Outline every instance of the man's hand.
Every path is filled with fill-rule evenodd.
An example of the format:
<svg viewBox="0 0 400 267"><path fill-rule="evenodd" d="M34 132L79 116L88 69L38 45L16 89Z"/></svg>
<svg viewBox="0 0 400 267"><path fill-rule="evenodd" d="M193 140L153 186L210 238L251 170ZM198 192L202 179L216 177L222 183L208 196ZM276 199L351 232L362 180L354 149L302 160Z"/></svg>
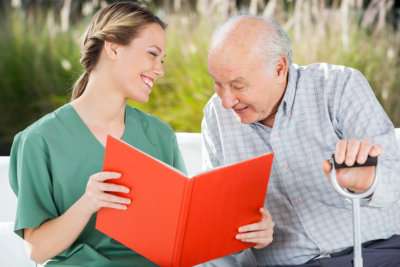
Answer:
<svg viewBox="0 0 400 267"><path fill-rule="evenodd" d="M235 237L243 242L247 242L256 243L255 248L260 249L265 247L271 243L273 239L273 229L275 224L272 220L271 216L267 209L263 208L260 208L260 212L262 216L262 218L260 222L243 226L239 228L239 234Z"/></svg>
<svg viewBox="0 0 400 267"><path fill-rule="evenodd" d="M366 162L368 156L375 157L380 156L383 151L382 145L375 145L373 146L369 140L360 141L352 139L351 141L343 140L339 141L336 145L335 158L336 163L340 164L344 163L348 166L352 166L356 162L361 165ZM365 167L345 168L336 170L337 180L340 186L357 193L361 193L367 190L372 184L376 167L374 166ZM328 160L324 160L322 163L322 169L328 178L332 167Z"/></svg>

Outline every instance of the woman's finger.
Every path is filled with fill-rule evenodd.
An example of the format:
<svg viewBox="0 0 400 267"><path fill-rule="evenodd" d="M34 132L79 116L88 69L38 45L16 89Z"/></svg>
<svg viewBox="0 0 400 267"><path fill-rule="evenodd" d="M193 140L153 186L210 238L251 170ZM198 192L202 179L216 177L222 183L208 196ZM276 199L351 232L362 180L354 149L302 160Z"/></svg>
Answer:
<svg viewBox="0 0 400 267"><path fill-rule="evenodd" d="M131 202L132 201L128 198L120 197L113 194L106 193L102 193L104 194L101 194L100 199L104 201L103 202L113 203L122 204L130 204Z"/></svg>
<svg viewBox="0 0 400 267"><path fill-rule="evenodd" d="M109 202L101 202L100 205L102 207L117 209L122 210L127 210L127 206L122 204L120 204Z"/></svg>
<svg viewBox="0 0 400 267"><path fill-rule="evenodd" d="M103 182L110 179L117 179L121 177L121 173L113 172L100 172L91 176L90 179L94 180L95 181Z"/></svg>
<svg viewBox="0 0 400 267"><path fill-rule="evenodd" d="M114 192L129 193L130 191L128 187L121 185L117 185L117 184L101 182L98 186L98 189L105 192Z"/></svg>

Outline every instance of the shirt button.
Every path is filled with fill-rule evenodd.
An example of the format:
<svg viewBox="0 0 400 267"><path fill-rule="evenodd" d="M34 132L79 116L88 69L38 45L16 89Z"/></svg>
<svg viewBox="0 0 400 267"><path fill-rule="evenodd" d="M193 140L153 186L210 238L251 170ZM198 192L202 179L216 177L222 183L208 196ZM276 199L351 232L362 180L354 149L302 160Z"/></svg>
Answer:
<svg viewBox="0 0 400 267"><path fill-rule="evenodd" d="M310 231L312 233L316 233L317 232L315 228L311 228Z"/></svg>
<svg viewBox="0 0 400 267"><path fill-rule="evenodd" d="M274 132L273 134L273 138L274 136L275 138L279 136L277 132Z"/></svg>
<svg viewBox="0 0 400 267"><path fill-rule="evenodd" d="M285 169L288 169L288 165L287 164L283 164L283 166L281 166Z"/></svg>
<svg viewBox="0 0 400 267"><path fill-rule="evenodd" d="M302 201L300 197L298 197L297 199L296 197L296 202L299 203L303 202Z"/></svg>
<svg viewBox="0 0 400 267"><path fill-rule="evenodd" d="M292 112L287 112L287 115L290 117L292 114Z"/></svg>

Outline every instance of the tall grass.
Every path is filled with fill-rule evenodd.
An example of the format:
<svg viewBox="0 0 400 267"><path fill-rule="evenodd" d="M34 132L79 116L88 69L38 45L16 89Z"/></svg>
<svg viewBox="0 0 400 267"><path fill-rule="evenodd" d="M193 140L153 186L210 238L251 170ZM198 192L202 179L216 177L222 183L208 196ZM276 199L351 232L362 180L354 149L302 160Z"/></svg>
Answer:
<svg viewBox="0 0 400 267"><path fill-rule="evenodd" d="M24 12L13 10L1 22L0 35L0 139L0 155L8 154L10 145L15 134L40 117L69 101L70 91L74 82L79 76L82 70L79 64L79 37L83 33L86 21L70 26L68 31L62 32L58 26L52 22L52 14L34 18L25 17ZM303 11L300 32L295 23L287 23L295 14L290 9L283 15L276 12L274 18L287 29L292 39L295 63L302 65L317 62L325 62L350 66L359 69L366 77L395 126L400 127L400 34L387 27L378 34L371 34L368 29L359 27L360 15L350 13L348 21L348 31L343 31L341 18L336 10L325 10L326 17L325 24L317 24L311 14ZM194 13L178 13L162 16L169 25L167 32L168 44L164 67L165 76L158 80L152 91L149 102L145 104L129 103L161 119L171 125L175 131L199 132L204 106L213 92L213 83L207 72L207 51L210 38L220 18L213 13L201 15ZM348 41L343 42L345 36Z"/></svg>
<svg viewBox="0 0 400 267"><path fill-rule="evenodd" d="M302 33L296 40L292 28L289 32L292 37L293 42L294 62L301 65L310 64L316 62L325 62L338 65L344 65L355 68L361 71L369 82L377 98L396 127L400 127L400 30L395 31L389 27L382 30L373 32L372 28L362 28L358 25L361 18L359 13L353 13L348 19L348 29L344 32L340 14L332 12L334 14L329 14L327 23L330 27L325 27L322 33L318 24L312 22L311 16L305 16L303 23Z"/></svg>
<svg viewBox="0 0 400 267"><path fill-rule="evenodd" d="M52 37L51 23L43 18L35 21L31 18L27 18L23 12L9 12L7 17L2 19L1 27L0 50L0 153L5 154L14 135L20 130L50 111L67 102L67 90L71 84L74 71L80 68L78 64L79 53L73 40L75 33L71 32L64 35L59 35L55 38Z"/></svg>

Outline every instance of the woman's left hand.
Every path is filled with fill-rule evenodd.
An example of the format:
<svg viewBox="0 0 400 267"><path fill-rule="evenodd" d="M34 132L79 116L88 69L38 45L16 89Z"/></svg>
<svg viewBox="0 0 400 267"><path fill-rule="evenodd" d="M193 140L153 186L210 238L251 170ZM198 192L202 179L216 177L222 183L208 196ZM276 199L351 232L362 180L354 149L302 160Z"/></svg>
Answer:
<svg viewBox="0 0 400 267"><path fill-rule="evenodd" d="M239 234L235 236L239 241L245 242L256 243L255 248L260 249L265 247L270 244L273 240L273 229L275 224L268 210L264 208L260 208L260 212L262 216L262 218L260 222L247 225L239 228Z"/></svg>

